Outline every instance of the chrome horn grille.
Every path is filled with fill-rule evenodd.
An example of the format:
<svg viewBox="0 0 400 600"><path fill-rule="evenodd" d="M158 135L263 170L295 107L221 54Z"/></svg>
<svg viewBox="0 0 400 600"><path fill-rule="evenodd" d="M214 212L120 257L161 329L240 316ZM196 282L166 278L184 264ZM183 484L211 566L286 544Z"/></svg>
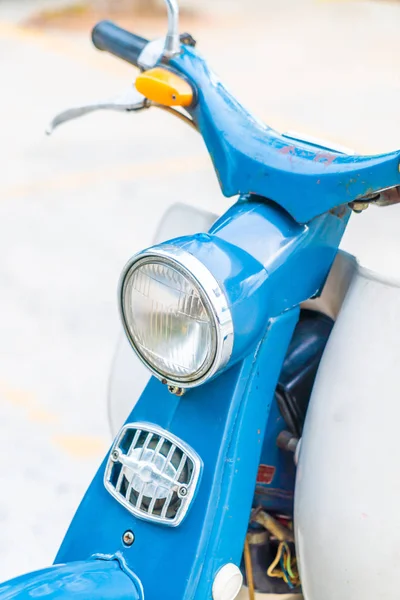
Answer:
<svg viewBox="0 0 400 600"><path fill-rule="evenodd" d="M112 448L106 468L104 481L106 489L127 509L137 517L171 526L178 526L185 516L195 495L202 468L202 462L199 456L186 444L168 432L157 426L146 423L134 423L123 426Z"/></svg>

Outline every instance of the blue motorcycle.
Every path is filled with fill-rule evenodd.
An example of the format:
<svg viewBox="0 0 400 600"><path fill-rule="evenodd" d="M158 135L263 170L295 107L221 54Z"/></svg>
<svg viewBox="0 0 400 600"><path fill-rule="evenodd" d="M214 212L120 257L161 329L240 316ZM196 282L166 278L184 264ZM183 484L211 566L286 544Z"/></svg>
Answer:
<svg viewBox="0 0 400 600"><path fill-rule="evenodd" d="M98 600L231 600L265 594L266 599L348 600L377 598L373 572L365 572L360 584L359 568L369 569L367 541L357 522L340 532L342 545L347 535L358 547L356 561L341 560L338 524L353 523L345 518L367 490L350 486L359 471L346 467L345 449L357 446L356 425L338 440L334 405L344 386L349 396L360 383L342 380L350 354L353 366L369 348L355 347L357 336L350 331L355 307L366 306L358 331L368 322L368 312L380 294L368 295L360 283L369 279L371 291L378 279L361 272L353 257L337 251L352 212L398 201L400 151L378 156L353 156L318 142L280 134L257 120L233 98L199 54L193 36L179 33L178 8L174 0L168 0L168 32L165 38L150 42L107 21L97 24L92 33L93 45L141 68L134 86L117 98L64 111L51 122L50 131L66 121L100 109L138 112L159 107L187 123L203 136L224 195L238 200L220 217L178 206L169 218L176 228L163 228L162 241L130 258L122 274L118 295L124 335L113 368L110 411L116 438L80 505L51 567L0 585L0 600L33 598ZM139 370L147 384L138 399L135 392ZM364 406L371 422L378 417L369 410L369 389L365 389ZM369 449L360 442L359 466ZM345 507L339 500L341 493L349 498ZM381 597L395 599L395 590ZM395 548L395 540L389 536L387 544ZM374 362L382 364L384 352Z"/></svg>

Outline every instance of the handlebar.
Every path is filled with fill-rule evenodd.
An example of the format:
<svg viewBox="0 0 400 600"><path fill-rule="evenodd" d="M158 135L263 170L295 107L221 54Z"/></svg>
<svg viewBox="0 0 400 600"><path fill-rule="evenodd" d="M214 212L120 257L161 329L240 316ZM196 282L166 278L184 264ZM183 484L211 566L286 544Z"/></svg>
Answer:
<svg viewBox="0 0 400 600"><path fill-rule="evenodd" d="M138 66L138 59L142 51L149 41L137 35L131 33L119 27L110 21L105 20L98 23L92 31L92 40L95 47L100 50L108 52L118 57L135 66Z"/></svg>

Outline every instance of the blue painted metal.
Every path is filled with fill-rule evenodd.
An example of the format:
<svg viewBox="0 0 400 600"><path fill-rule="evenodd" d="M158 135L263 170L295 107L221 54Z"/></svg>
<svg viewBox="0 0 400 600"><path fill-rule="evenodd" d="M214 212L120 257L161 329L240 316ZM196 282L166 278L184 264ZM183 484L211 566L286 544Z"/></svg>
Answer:
<svg viewBox="0 0 400 600"><path fill-rule="evenodd" d="M181 55L171 61L171 65L189 79L197 90L197 104L190 111L205 141L216 170L223 194L229 197L238 194L256 194L269 198L277 203L287 211L299 222L304 223L331 209L390 186L400 185L400 151L376 156L348 156L285 137L257 120L244 109L209 69L206 62L193 48L185 47Z"/></svg>
<svg viewBox="0 0 400 600"><path fill-rule="evenodd" d="M210 598L212 582L218 569L227 562L239 564L254 492L254 487L266 425L269 419L276 384L291 337L298 318L300 302L318 292L329 270L349 216L349 211L321 216L305 227L295 223L287 213L269 202L244 199L238 202L214 225L209 234L179 238L172 242L197 256L213 273L223 286L231 306L236 334L232 366L214 380L187 392L183 398L173 397L159 381L152 379L127 421L153 422L187 442L200 456L204 463L203 477L195 500L184 522L177 528L171 529L136 519L109 495L103 485L104 463L95 478L77 513L56 560L61 562L87 558L95 552L112 553L121 552L130 568L135 570L143 584L147 598L156 598L162 580L164 600L203 600ZM121 540L125 529L133 529L136 539L133 547L125 548Z"/></svg>
<svg viewBox="0 0 400 600"><path fill-rule="evenodd" d="M136 519L109 495L103 486L104 462L82 502L56 558L57 563L88 560L96 554L120 556L120 563L136 573L143 585L146 597L151 599L159 595L161 581L164 600L203 600L210 598L213 579L221 566L227 562L239 564L254 492L254 487L267 423L275 420L273 399L276 384L299 313L298 303L319 291L329 270L349 216L349 210L328 213L303 226L293 221L289 215L272 203L248 198L240 200L214 225L209 234L178 238L174 243L182 246L203 261L222 284L230 302L236 333L232 366L213 380L188 392L183 398L172 396L162 384L153 378L130 416L129 421L146 421L158 424L186 442L197 451L204 463L203 477L194 503L181 527L171 529ZM106 597L108 583L98 571L90 580L94 587L92 597ZM123 544L122 535L128 528L135 532L135 543L129 548ZM53 585L63 593L63 571L55 569ZM11 584L10 593L28 588L30 579ZM124 597L115 585L115 597Z"/></svg>
<svg viewBox="0 0 400 600"><path fill-rule="evenodd" d="M256 476L265 428L274 390L284 356L298 318L298 310L294 309L270 321L262 341L252 353L218 378L189 392L181 399L170 395L164 386L153 378L130 416L129 421L148 421L156 423L184 440L199 453L204 463L203 477L197 496L184 522L177 528L168 528L138 520L130 514L106 492L103 484L104 464L100 469L78 511L56 559L62 562L74 559L83 559L97 551L110 552L121 551L130 568L135 570L142 583L147 598L157 598L162 581L162 593L165 600L191 599L204 600L211 597L211 584L216 573L223 564L232 561L239 564L252 501ZM124 549L121 539L123 532L128 528L133 530L136 538L133 546Z"/></svg>
<svg viewBox="0 0 400 600"><path fill-rule="evenodd" d="M18 577L0 585L0 600L26 600L34 598L45 598L51 600L71 600L72 596L75 600L144 600L140 585L135 578L130 576L117 557L105 557L101 559L86 560L59 565Z"/></svg>
<svg viewBox="0 0 400 600"><path fill-rule="evenodd" d="M229 365L246 355L262 336L266 321L298 305L303 301L318 294L335 256L350 215L350 210L346 207L339 212L329 212L312 220L308 225L299 225L284 211L274 204L261 199L242 198L234 205L214 224L209 233L183 237L173 240L174 246L179 246L194 255L209 268L226 294L233 319L235 335L233 352Z"/></svg>

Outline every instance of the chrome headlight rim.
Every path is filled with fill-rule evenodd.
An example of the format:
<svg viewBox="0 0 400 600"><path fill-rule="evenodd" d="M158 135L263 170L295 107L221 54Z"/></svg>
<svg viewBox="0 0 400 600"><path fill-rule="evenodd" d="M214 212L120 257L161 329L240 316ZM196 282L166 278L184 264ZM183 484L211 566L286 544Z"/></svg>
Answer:
<svg viewBox="0 0 400 600"><path fill-rule="evenodd" d="M170 386L175 386L185 389L196 387L208 380L225 367L231 358L234 338L234 332L232 316L230 311L225 293L215 277L199 259L189 252L177 246L163 244L162 246L155 246L134 255L125 266L121 275L118 294L120 315L125 334L134 352L151 373L164 383ZM181 273L185 277L194 284L206 306L209 313L213 320L213 329L215 333L215 349L211 363L205 372L200 371L200 374L193 379L193 375L184 379L172 377L157 370L145 359L137 348L131 336L125 316L124 305L124 296L125 286L132 269L144 261L150 263L152 258L156 262L160 261Z"/></svg>
<svg viewBox="0 0 400 600"><path fill-rule="evenodd" d="M168 383L172 381L181 387L193 380L201 379L202 376L208 372L215 359L217 348L217 330L214 323L215 319L213 314L212 307L207 297L199 287L198 283L193 277L189 277L188 272L175 262L158 257L153 252L152 254L138 257L129 270L122 286L122 309L124 329L130 343L136 352L142 359L143 363L157 375L159 379ZM144 356L138 349L128 323L123 306L126 290L129 285L130 275L146 265L161 265L177 272L180 276L189 281L198 294L206 311L210 326L210 343L205 361L200 365L198 369L189 375L173 376L169 373L159 368L155 367L149 358Z"/></svg>

